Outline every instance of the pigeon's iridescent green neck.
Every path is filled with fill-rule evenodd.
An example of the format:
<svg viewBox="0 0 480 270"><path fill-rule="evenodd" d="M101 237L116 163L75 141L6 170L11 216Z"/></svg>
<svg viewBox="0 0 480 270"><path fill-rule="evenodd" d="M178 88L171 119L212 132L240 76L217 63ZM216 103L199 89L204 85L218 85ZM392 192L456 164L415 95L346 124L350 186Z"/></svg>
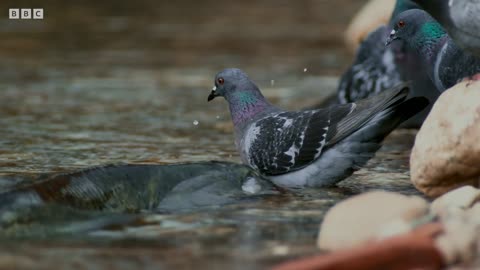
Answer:
<svg viewBox="0 0 480 270"><path fill-rule="evenodd" d="M258 91L236 91L228 95L227 100L228 100L233 123L234 123L236 127L240 127L247 122L263 112L268 109L270 105L265 99L261 93L257 90Z"/></svg>
<svg viewBox="0 0 480 270"><path fill-rule="evenodd" d="M417 4L410 0L397 0L391 17L391 21L401 13L408 10L413 9L420 9L421 7Z"/></svg>
<svg viewBox="0 0 480 270"><path fill-rule="evenodd" d="M446 35L446 31L442 28L440 24L434 21L429 21L431 22L427 22L422 25L420 30L423 35L429 38L438 39Z"/></svg>
<svg viewBox="0 0 480 270"><path fill-rule="evenodd" d="M447 34L440 24L434 21L429 21L422 25L412 41L414 46L419 53L425 57L429 62L436 58L436 55L443 45L444 45L448 38Z"/></svg>
<svg viewBox="0 0 480 270"><path fill-rule="evenodd" d="M244 106L248 106L253 104L257 102L259 98L252 92L241 91L231 95L236 99L238 103L244 105Z"/></svg>

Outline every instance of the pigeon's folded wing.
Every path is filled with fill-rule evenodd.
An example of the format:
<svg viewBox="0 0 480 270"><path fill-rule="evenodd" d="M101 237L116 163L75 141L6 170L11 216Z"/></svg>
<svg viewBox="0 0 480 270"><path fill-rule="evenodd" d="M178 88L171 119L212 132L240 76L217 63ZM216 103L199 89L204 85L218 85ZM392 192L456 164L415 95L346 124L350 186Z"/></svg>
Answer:
<svg viewBox="0 0 480 270"><path fill-rule="evenodd" d="M320 110L293 112L284 112L264 118L258 121L251 126L245 138L247 155L250 165L267 175L275 175L282 174L300 169L308 165L318 158L327 142L327 137L331 125L329 109L321 109ZM342 105L344 114L348 114L352 105Z"/></svg>

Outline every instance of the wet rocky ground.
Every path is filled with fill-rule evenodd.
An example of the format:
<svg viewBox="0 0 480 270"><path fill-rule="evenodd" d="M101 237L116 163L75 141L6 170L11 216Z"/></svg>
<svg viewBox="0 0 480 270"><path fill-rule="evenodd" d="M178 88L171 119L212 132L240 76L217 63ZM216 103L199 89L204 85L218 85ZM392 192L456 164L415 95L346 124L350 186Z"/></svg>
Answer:
<svg viewBox="0 0 480 270"><path fill-rule="evenodd" d="M122 163L165 164L214 160L240 162L235 150L226 104L220 100L206 103L215 73L225 67L238 67L246 70L275 104L292 109L313 105L335 91L338 77L352 59L342 45L342 34L350 18L364 2L355 0L323 1L303 0L294 2L266 0L258 1L143 1L84 1L75 5L57 1L45 1L45 19L41 21L16 21L0 18L0 162L0 187L4 191L21 182L34 181L39 175L73 171L100 165ZM319 225L326 210L340 200L367 190L379 189L394 190L406 194L418 194L409 181L408 158L415 131L399 130L387 139L383 148L367 166L335 188L316 190L306 190L270 197L257 201L206 209L192 213L170 214L142 212L142 219L118 226L67 237L8 238L0 242L0 268L17 269L44 269L59 268L82 269L138 269L207 268L254 269L272 265L290 258L316 253L315 243ZM4 10L19 5L16 1L1 1L0 9ZM22 7L33 5L24 0Z"/></svg>

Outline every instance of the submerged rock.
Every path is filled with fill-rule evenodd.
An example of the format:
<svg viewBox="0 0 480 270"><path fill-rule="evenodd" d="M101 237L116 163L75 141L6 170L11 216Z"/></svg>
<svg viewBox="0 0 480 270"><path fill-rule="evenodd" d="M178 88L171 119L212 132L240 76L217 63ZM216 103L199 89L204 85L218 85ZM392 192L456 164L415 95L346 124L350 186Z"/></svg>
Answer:
<svg viewBox="0 0 480 270"><path fill-rule="evenodd" d="M253 195L272 194L277 192L276 188L267 180L262 178L248 167L232 163L207 162L201 163L166 165L118 165L89 169L78 172L52 176L42 180L37 183L0 194L0 210L8 208L19 208L32 205L40 205L50 203L86 210L105 210L117 212L137 212L141 210L156 210L175 211L206 206L213 206L231 203L250 198Z"/></svg>
<svg viewBox="0 0 480 270"><path fill-rule="evenodd" d="M144 222L142 216L137 214L146 211L173 213L197 210L204 207L214 207L259 198L263 195L275 194L279 193L275 186L249 168L239 164L215 162L166 165L119 165L94 168L72 173L44 177L33 184L13 189L0 194L0 218L1 236L19 236L69 234L87 231L120 224Z"/></svg>
<svg viewBox="0 0 480 270"><path fill-rule="evenodd" d="M458 84L441 95L417 135L410 160L411 174L411 179L416 188L431 197L439 196L455 188L466 185L478 186L480 179L480 103L480 81L465 81Z"/></svg>

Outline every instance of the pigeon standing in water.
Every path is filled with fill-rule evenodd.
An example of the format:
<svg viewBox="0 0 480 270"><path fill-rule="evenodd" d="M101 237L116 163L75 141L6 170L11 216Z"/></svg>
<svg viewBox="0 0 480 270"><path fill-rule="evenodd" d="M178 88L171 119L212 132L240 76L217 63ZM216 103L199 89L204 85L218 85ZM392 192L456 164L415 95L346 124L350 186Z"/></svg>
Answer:
<svg viewBox="0 0 480 270"><path fill-rule="evenodd" d="M352 102L372 96L391 88L396 85L404 81L412 81L411 91L409 97L418 96L424 96L428 98L432 105L439 96L438 92L426 73L421 71L416 70L412 72L418 64L417 56L406 48L405 44L401 42L396 42L393 46L385 47L385 40L389 35L392 29L388 26L381 26L367 37L360 46L357 52L355 60L351 67L342 75L337 91L338 99L341 104ZM402 12L411 9L420 8L417 4L410 0L397 0L392 16L392 20L396 16ZM402 127L412 127L416 128L420 127L432 107L430 106L404 123Z"/></svg>
<svg viewBox="0 0 480 270"><path fill-rule="evenodd" d="M456 43L458 45L462 48L469 51L479 57L480 57L480 0L415 0L421 7L431 15L443 26L444 26L448 33Z"/></svg>
<svg viewBox="0 0 480 270"><path fill-rule="evenodd" d="M354 103L333 106L323 109L300 111L284 111L270 104L255 85L244 72L238 69L226 69L215 76L215 86L208 97L208 101L222 95L228 102L235 131L236 145L243 162L270 178L275 184L287 187L316 187L333 185L349 176L367 162L381 146L382 140L401 123L428 106L428 100L422 97L406 100L409 91L405 83L371 98Z"/></svg>
<svg viewBox="0 0 480 270"><path fill-rule="evenodd" d="M458 47L450 37L442 26L426 12L418 9L414 9L402 13L396 17L394 21L395 25L390 36L387 40L387 45L398 39L405 41L408 47L417 53L430 78L440 92L445 91L463 79L474 75L480 72L480 59Z"/></svg>

